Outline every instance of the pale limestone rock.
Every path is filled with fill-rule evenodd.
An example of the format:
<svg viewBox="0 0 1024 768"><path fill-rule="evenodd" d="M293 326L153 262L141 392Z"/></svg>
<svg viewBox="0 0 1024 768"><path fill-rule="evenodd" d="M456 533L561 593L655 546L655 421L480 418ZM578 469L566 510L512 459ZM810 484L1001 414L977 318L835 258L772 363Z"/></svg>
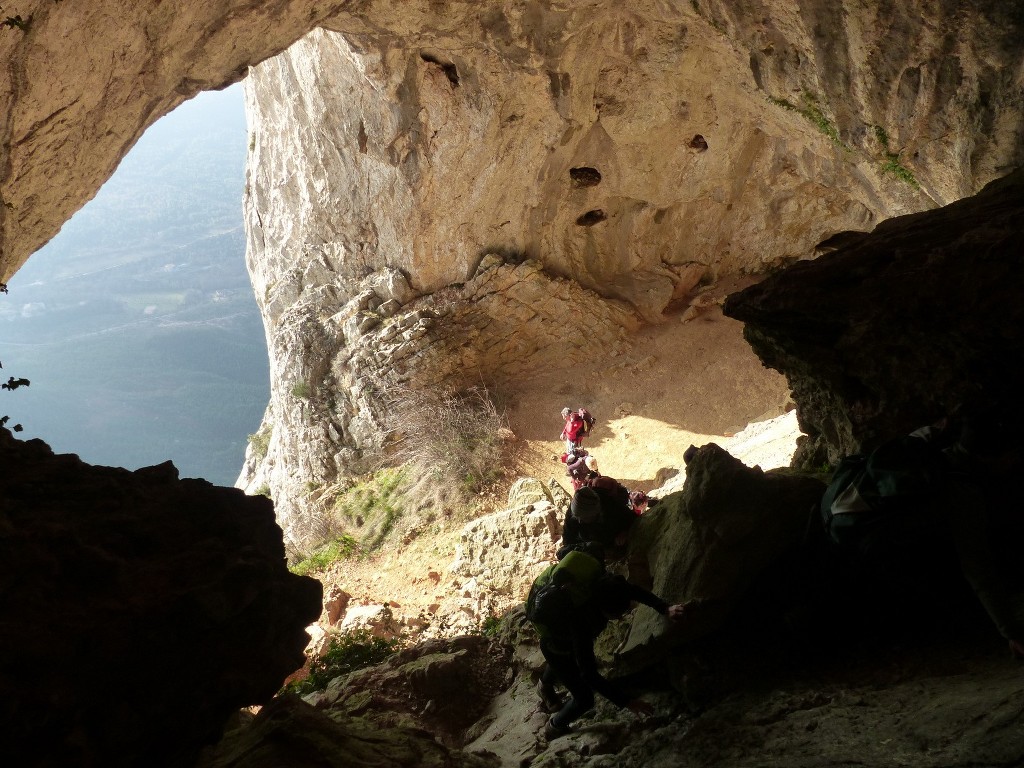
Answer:
<svg viewBox="0 0 1024 768"><path fill-rule="evenodd" d="M310 639L304 651L308 659L316 658L324 653L330 644L331 636L323 627L320 623L315 623L306 627L306 631Z"/></svg>
<svg viewBox="0 0 1024 768"><path fill-rule="evenodd" d="M515 481L509 491L508 495L507 508L511 509L528 507L544 502L553 503L550 492L538 479L530 477L522 477Z"/></svg>
<svg viewBox="0 0 1024 768"><path fill-rule="evenodd" d="M553 559L554 544L562 534L558 511L548 498L476 519L463 529L455 560L450 567L452 573L463 580L462 597L476 601L476 612L482 619L494 612L499 600L522 600L535 574ZM530 483L534 492L544 493L544 487L535 480Z"/></svg>
<svg viewBox="0 0 1024 768"><path fill-rule="evenodd" d="M389 639L397 637L400 631L399 623L395 618L391 609L384 605L357 605L348 607L338 629L343 633L347 633L357 630L364 629L368 631L375 637Z"/></svg>

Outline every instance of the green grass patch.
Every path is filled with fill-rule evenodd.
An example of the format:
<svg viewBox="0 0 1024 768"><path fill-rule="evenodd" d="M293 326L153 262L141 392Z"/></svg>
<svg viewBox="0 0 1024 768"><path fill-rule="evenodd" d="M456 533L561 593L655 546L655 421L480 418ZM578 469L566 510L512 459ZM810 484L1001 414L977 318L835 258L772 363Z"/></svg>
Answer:
<svg viewBox="0 0 1024 768"><path fill-rule="evenodd" d="M309 399L312 393L310 384L304 380L299 380L291 387L291 393L294 397L302 399Z"/></svg>
<svg viewBox="0 0 1024 768"><path fill-rule="evenodd" d="M785 99L769 97L769 101L777 106L800 114L812 123L837 146L846 151L850 151L850 147L842 141L837 128L832 124L822 110L819 99L809 91L803 91L801 98L801 104L797 105Z"/></svg>
<svg viewBox="0 0 1024 768"><path fill-rule="evenodd" d="M917 189L921 188L912 171L900 162L899 152L893 152L890 147L888 134L882 126L876 125L873 128L875 137L881 146L885 157L882 166L882 173L891 175Z"/></svg>
<svg viewBox="0 0 1024 768"><path fill-rule="evenodd" d="M342 534L318 548L310 555L289 568L293 574L304 576L312 572L322 572L333 563L353 557L360 552L359 544L353 536L346 534Z"/></svg>
<svg viewBox="0 0 1024 768"><path fill-rule="evenodd" d="M306 679L289 684L285 689L301 695L325 689L331 680L354 671L381 663L400 650L400 640L375 637L367 629L358 629L332 639L328 647L321 655L312 660L309 675Z"/></svg>
<svg viewBox="0 0 1024 768"><path fill-rule="evenodd" d="M404 505L401 489L406 471L400 467L382 469L360 482L341 491L335 498L332 511L336 517L350 524L367 529L367 536L363 544L368 549L374 549L386 538L401 515Z"/></svg>

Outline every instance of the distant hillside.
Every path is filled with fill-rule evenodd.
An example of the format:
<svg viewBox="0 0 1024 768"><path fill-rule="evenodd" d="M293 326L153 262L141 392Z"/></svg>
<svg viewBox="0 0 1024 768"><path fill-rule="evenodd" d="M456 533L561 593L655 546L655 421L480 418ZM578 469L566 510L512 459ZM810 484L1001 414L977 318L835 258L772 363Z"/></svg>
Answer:
<svg viewBox="0 0 1024 768"><path fill-rule="evenodd" d="M183 474L230 486L238 476L248 434L257 429L269 395L267 354L263 329L244 264L245 243L241 207L247 139L241 86L202 94L152 126L97 195L9 282L10 294L0 297L0 357L6 374L29 378L32 386L0 395L0 411L26 427L21 437L43 437L56 451L78 453L85 461L135 468L172 459Z"/></svg>

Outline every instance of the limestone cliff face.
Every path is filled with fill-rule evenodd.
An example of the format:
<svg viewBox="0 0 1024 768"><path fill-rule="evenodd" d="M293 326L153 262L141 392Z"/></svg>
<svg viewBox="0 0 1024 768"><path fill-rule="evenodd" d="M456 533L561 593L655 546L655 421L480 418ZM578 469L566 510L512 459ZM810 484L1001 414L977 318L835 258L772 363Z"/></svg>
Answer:
<svg viewBox="0 0 1024 768"><path fill-rule="evenodd" d="M698 282L740 272L764 272L828 249L850 230L869 230L882 219L955 201L1022 162L1021 18L986 2L962 4L954 11L938 3L689 2L557 4L539 1L515 3L405 3L399 16L389 3L367 3L348 8L279 56L253 68L246 84L252 136L246 209L250 265L271 348L273 393L264 428L271 436L267 456L250 455L240 485L270 485L285 529L302 538L302 487L358 468L381 447L381 392L399 383L412 386L526 375L560 359L572 329L582 325L609 339L638 322L658 322L665 311L684 302ZM480 302L480 273L493 265L501 276ZM572 283L594 292L569 296Z"/></svg>

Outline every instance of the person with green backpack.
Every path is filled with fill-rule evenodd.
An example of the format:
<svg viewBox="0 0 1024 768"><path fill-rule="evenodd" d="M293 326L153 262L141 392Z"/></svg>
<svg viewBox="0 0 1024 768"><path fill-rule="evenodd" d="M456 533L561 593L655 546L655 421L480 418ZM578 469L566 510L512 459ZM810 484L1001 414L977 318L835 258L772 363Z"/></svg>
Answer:
<svg viewBox="0 0 1024 768"><path fill-rule="evenodd" d="M525 609L540 638L540 648L546 662L538 686L544 708L552 714L545 727L545 735L549 740L569 733L573 722L594 705L595 691L619 707L626 707L638 714L652 714L652 707L640 698L633 698L599 673L593 644L611 619L621 616L636 602L645 604L673 620L683 618L684 605L671 605L650 592L606 571L600 556L588 551L573 550L543 572L533 582ZM569 699L563 703L558 697L554 686L559 683L569 691Z"/></svg>

